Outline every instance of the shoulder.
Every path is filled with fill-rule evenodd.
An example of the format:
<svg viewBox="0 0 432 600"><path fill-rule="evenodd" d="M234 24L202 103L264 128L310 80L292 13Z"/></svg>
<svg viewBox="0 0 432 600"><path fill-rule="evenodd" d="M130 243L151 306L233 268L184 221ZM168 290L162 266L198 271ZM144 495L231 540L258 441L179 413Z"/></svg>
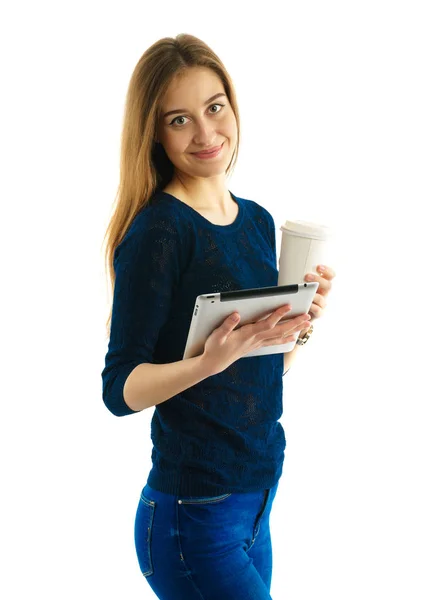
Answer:
<svg viewBox="0 0 432 600"><path fill-rule="evenodd" d="M188 232L188 223L181 216L176 205L162 201L154 195L146 205L140 209L135 216L122 240L116 249L115 258L121 253L124 256L137 253L144 247L158 243L181 246L187 244L189 239Z"/></svg>
<svg viewBox="0 0 432 600"><path fill-rule="evenodd" d="M186 225L185 220L181 215L179 208L176 204L167 202L158 195L154 195L146 205L140 209L133 221L130 228L131 233L148 231L150 229L158 228L164 230L175 232L182 233Z"/></svg>
<svg viewBox="0 0 432 600"><path fill-rule="evenodd" d="M256 201L248 199L241 198L247 210L252 213L255 218L263 218L270 227L274 227L274 220L272 214L263 206Z"/></svg>

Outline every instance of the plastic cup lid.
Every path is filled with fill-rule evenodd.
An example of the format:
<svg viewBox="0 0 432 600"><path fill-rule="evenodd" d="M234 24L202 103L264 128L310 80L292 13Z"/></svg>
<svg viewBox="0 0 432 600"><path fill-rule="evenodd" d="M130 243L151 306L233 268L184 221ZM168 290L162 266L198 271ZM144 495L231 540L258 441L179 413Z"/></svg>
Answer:
<svg viewBox="0 0 432 600"><path fill-rule="evenodd" d="M333 230L329 227L321 224L308 222L299 220L293 221L288 220L279 228L283 232L288 232L292 235L322 240L326 240L332 237L334 234Z"/></svg>

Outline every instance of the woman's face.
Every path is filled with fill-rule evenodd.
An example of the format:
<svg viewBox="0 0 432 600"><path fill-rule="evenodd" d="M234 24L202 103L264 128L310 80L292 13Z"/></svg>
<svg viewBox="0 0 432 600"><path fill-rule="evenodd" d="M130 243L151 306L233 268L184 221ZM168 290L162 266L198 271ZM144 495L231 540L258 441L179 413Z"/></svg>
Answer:
<svg viewBox="0 0 432 600"><path fill-rule="evenodd" d="M157 131L158 140L163 146L168 157L177 169L192 176L224 174L231 160L237 140L237 126L236 119L219 77L211 69L200 67L191 67L177 80L172 81L163 99ZM216 157L204 159L197 157L194 153L222 145L222 149Z"/></svg>

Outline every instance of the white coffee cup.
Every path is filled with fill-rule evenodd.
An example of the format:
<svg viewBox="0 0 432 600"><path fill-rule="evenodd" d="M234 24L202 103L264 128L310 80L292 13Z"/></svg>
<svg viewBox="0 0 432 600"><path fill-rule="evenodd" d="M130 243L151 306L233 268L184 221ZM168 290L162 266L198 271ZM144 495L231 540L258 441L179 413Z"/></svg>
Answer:
<svg viewBox="0 0 432 600"><path fill-rule="evenodd" d="M304 283L304 276L308 273L317 273L317 266L321 264L331 265L332 240L334 233L330 227L320 224L301 221L287 221L281 227L282 237L279 261L279 267L278 286L285 285Z"/></svg>

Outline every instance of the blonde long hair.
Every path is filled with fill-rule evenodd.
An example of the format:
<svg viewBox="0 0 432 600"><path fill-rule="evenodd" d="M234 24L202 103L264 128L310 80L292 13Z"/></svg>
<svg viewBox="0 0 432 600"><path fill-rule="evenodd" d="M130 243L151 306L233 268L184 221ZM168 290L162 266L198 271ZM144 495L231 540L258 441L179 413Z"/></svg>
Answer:
<svg viewBox="0 0 432 600"><path fill-rule="evenodd" d="M161 145L154 143L160 114L161 101L171 81L192 67L206 67L213 70L219 77L229 100L237 122L237 141L232 158L226 172L227 176L233 170L237 161L240 136L240 123L238 106L233 83L227 71L219 58L203 41L191 35L182 33L173 38L167 37L160 39L148 48L139 60L132 74L127 93L124 111L120 153L120 173L118 189L114 201L114 210L104 237L106 241L105 258L105 270L108 265L111 285L111 300L113 296L115 283L114 252L123 239L137 213L144 207L155 192L165 187L173 177L174 167ZM111 308L106 324L107 337L109 338L112 318L112 299Z"/></svg>

